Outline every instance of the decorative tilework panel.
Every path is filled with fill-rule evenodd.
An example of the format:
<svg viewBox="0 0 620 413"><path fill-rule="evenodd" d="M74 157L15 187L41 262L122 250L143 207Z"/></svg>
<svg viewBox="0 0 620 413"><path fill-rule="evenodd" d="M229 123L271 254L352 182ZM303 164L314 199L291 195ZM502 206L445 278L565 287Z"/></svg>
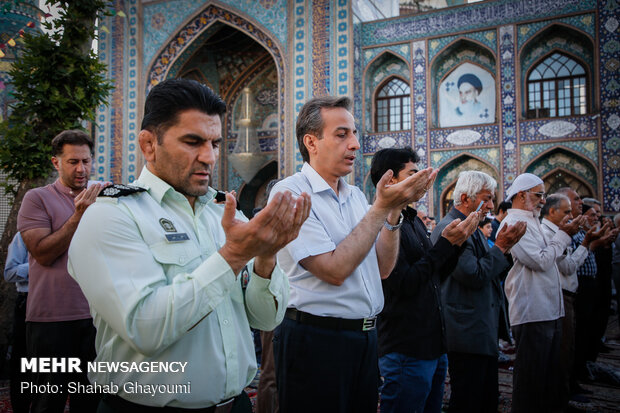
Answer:
<svg viewBox="0 0 620 413"><path fill-rule="evenodd" d="M220 21L238 29L251 37L263 47L269 51L275 63L278 73L278 90L280 113L279 137L287 136L286 130L284 98L285 82L284 62L281 51L270 35L259 30L256 25L242 17L214 5L209 5L197 16L180 29L175 36L156 58L147 76L147 92L152 86L165 79L174 61L185 53L188 44L190 44L197 38L215 21ZM280 138L280 159L285 159L284 152L284 139ZM280 162L280 176L284 176L285 169L285 162Z"/></svg>
<svg viewBox="0 0 620 413"><path fill-rule="evenodd" d="M331 26L330 24L331 0L313 0L312 9L312 96L319 96L332 94L330 74L331 67L330 50L334 46L331 41L330 30Z"/></svg>
<svg viewBox="0 0 620 413"><path fill-rule="evenodd" d="M122 1L116 0L120 4L125 4L125 10L127 10L127 19L116 17L115 23L119 25L127 24L127 29L128 33L124 34L119 41L125 42L124 48L126 49L124 58L126 62L124 67L126 78L125 91L123 99L126 119L124 123L123 138L123 180L132 183L138 176L140 171L137 170L137 160L140 152L138 142L139 127L138 120L138 95L139 91L138 80L138 33L139 29L138 8L137 0L126 0ZM115 35L122 32L114 30Z"/></svg>
<svg viewBox="0 0 620 413"><path fill-rule="evenodd" d="M499 144L499 125L486 125L484 126L474 126L466 128L450 128L434 129L430 131L430 149L455 148L461 146L472 146L495 145Z"/></svg>
<svg viewBox="0 0 620 413"><path fill-rule="evenodd" d="M412 86L413 103L412 107L413 113L413 130L412 128L413 139L412 146L420 158L417 166L425 168L430 166L428 155L430 149L428 135L428 131L427 110L428 106L426 88L428 68L427 49L427 45L426 41L417 41L412 43L412 59L413 63L412 72L413 79ZM425 206L429 211L429 196L426 196L418 203ZM437 199L435 196L434 200L436 204Z"/></svg>
<svg viewBox="0 0 620 413"><path fill-rule="evenodd" d="M620 10L620 3L616 0L598 0L599 26L599 51L600 63L599 67L600 91L600 100L601 104L600 113L601 119L602 171L603 207L604 211L620 211L620 119L618 107L620 102L620 86L619 82L620 56L620 46L618 33Z"/></svg>
<svg viewBox="0 0 620 413"><path fill-rule="evenodd" d="M564 151L560 151L558 152L553 152L546 156L544 156L530 164L526 170L526 171L534 174L538 176L543 177L558 168L562 168L571 172L588 183L594 188L597 188L596 175L597 177L596 169L590 164L581 160L576 156Z"/></svg>
<svg viewBox="0 0 620 413"><path fill-rule="evenodd" d="M469 155L484 160L499 170L501 161L499 148L483 148L479 149L464 149L458 150L436 151L431 151L431 166L434 168L443 168L448 161L455 159L462 155ZM494 173L496 176L497 172Z"/></svg>
<svg viewBox="0 0 620 413"><path fill-rule="evenodd" d="M333 77L332 82L335 86L332 91L332 95L345 96L349 95L353 72L352 71L353 58L350 52L350 27L349 0L339 0L335 3L334 16L334 23L332 34L334 47L332 53L334 64Z"/></svg>
<svg viewBox="0 0 620 413"><path fill-rule="evenodd" d="M560 143L544 143L536 144L520 145L520 164L522 170L530 162L544 152L557 148L567 148L582 155L586 158L592 161L595 165L599 163L598 148L598 141L594 140L587 140L583 141L568 141Z"/></svg>
<svg viewBox="0 0 620 413"><path fill-rule="evenodd" d="M496 49L497 35L496 30L488 30L472 33L465 33L461 35L455 35L429 40L429 60L431 60L447 45L460 38L470 39L478 42L486 46L493 51Z"/></svg>
<svg viewBox="0 0 620 413"><path fill-rule="evenodd" d="M385 51L388 50L403 58L406 62L410 62L411 55L410 46L406 43L395 45L377 47L370 49L363 49L363 55L364 67L371 61L379 55Z"/></svg>
<svg viewBox="0 0 620 413"><path fill-rule="evenodd" d="M519 173L517 162L517 126L516 121L517 117L516 98L515 61L515 26L500 26L500 52L500 83L501 109L501 121L503 164L503 194Z"/></svg>
<svg viewBox="0 0 620 413"><path fill-rule="evenodd" d="M293 14L294 25L293 34L293 55L294 59L293 72L293 110L295 120L305 102L309 97L309 85L310 73L309 69L311 61L309 57L309 50L311 49L308 44L310 34L308 28L310 24L309 9L305 0L295 0L293 5L294 9ZM300 171L303 161L296 138L292 145L293 171L296 172ZM280 177L285 176L283 168L284 162L281 162L281 166Z"/></svg>
<svg viewBox="0 0 620 413"><path fill-rule="evenodd" d="M523 25L519 25L517 29L518 47L520 48L534 35L540 30L552 23L561 23L575 27L589 34L592 38L596 38L596 34L595 15L589 13L581 15L538 22Z"/></svg>
<svg viewBox="0 0 620 413"><path fill-rule="evenodd" d="M404 41L459 31L512 23L530 19L538 19L555 15L589 11L596 7L596 0L497 0L497 1L472 4L465 8L444 9L436 12L404 17L404 18L370 22L363 25L362 41L365 46Z"/></svg>
<svg viewBox="0 0 620 413"><path fill-rule="evenodd" d="M519 122L519 136L521 142L528 141L543 141L548 139L581 138L597 137L598 116L587 115L585 116L553 119L535 120L527 120Z"/></svg>
<svg viewBox="0 0 620 413"><path fill-rule="evenodd" d="M395 148L412 147L411 142L411 131L401 131L399 132L389 132L364 135L363 140L363 145L362 149L364 154L373 154L381 149L388 148Z"/></svg>
<svg viewBox="0 0 620 413"><path fill-rule="evenodd" d="M144 47L143 70L146 70L159 49L163 46L166 40L177 31L180 25L188 18L199 10L205 3L192 0L173 0L143 5L143 43ZM286 48L286 27L287 19L286 0L275 0L269 8L257 1L249 0L222 0L221 2L251 17L274 34L284 48Z"/></svg>
<svg viewBox="0 0 620 413"><path fill-rule="evenodd" d="M361 24L356 22L353 26L353 47L354 67L353 74L354 78L353 87L353 98L354 102L353 113L358 129L362 130L362 110L363 106L362 101L362 60L361 37ZM354 184L363 189L364 178L367 172L363 162L362 156L357 156L355 161L354 170ZM361 140L360 143L363 148L365 138L364 138L363 134L359 134Z"/></svg>

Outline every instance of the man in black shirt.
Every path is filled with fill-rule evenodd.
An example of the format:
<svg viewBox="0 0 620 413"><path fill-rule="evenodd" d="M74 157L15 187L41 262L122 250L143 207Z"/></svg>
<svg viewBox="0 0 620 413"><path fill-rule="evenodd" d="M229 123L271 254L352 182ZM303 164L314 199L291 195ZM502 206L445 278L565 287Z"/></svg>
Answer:
<svg viewBox="0 0 620 413"><path fill-rule="evenodd" d="M407 207L403 212L398 261L390 276L382 281L385 303L383 311L378 318L378 339L380 371L385 380L381 393L381 412L422 411L439 413L442 405L443 388L447 367L446 349L440 292L440 274L449 275L457 261L448 259L459 254L460 246L476 229L479 218L476 211L463 221L455 221L442 232L440 240L433 247L428 237L426 227L413 208ZM383 149L376 153L372 161L371 176L374 186L388 169L394 172L389 184L395 184L417 172L418 155L409 148L397 149ZM453 264L448 266L444 264L449 261Z"/></svg>

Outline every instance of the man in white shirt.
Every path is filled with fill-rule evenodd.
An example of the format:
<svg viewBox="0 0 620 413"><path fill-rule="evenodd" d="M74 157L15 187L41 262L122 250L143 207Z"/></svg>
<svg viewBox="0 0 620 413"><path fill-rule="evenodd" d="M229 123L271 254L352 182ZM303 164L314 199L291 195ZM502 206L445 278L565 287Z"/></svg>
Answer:
<svg viewBox="0 0 620 413"><path fill-rule="evenodd" d="M559 222L557 233L550 240L544 236L539 219L541 209L544 205L546 196L543 181L534 174L525 173L517 177L507 192L506 199L512 201L512 208L499 226L512 225L519 221L527 222L527 232L511 250L514 264L505 281L505 289L509 304L509 317L516 345L516 356L514 365L512 413L552 412L561 410L559 360L561 332L561 319L564 315L564 310L560 276L556 262L571 242L570 236L579 230L579 220L568 223L568 215Z"/></svg>
<svg viewBox="0 0 620 413"><path fill-rule="evenodd" d="M311 193L312 205L311 215L302 227L299 237L278 253L278 260L290 281L291 293L285 319L273 335L280 409L283 413L318 412L328 410L334 412L376 412L378 395L378 376L376 317L383 307L381 280L389 275L397 259L402 208L421 198L432 183L438 171L427 168L396 184L387 185L394 172L389 170L378 183L376 201L370 206L360 189L345 182L343 177L352 172L356 154L360 147L354 120L350 111L351 101L345 97L322 97L309 100L298 114L296 132L300 151L305 162L300 172L279 182L272 190L270 199L286 189L296 195L305 192Z"/></svg>
<svg viewBox="0 0 620 413"><path fill-rule="evenodd" d="M78 282L88 300L97 330L97 370L88 372L90 380L106 393L99 407L98 413L166 412L193 409L197 412L252 412L251 403L243 390L256 375L256 360L250 327L270 331L282 320L288 297L288 281L276 262L276 252L295 238L310 209L309 195L301 193L294 201L289 193L279 194L250 222L235 210L235 197L227 192L224 204L215 202L216 191L209 186L222 142L221 117L227 108L224 101L199 82L174 78L154 86L147 97L139 142L147 164L133 187L113 185L102 192L110 198L98 198L83 217L69 249L69 272ZM126 368L113 369L113 363L124 363Z"/></svg>
<svg viewBox="0 0 620 413"><path fill-rule="evenodd" d="M561 400L563 405L567 405L571 391L571 380L573 373L575 342L575 322L574 303L578 285L577 270L583 263L588 255L588 250L594 229L586 234L582 243L574 251L570 245L556 261L561 275L560 280L561 282L565 315L562 321L562 337L560 347L560 364L562 376ZM542 216L541 228L546 239L551 240L558 231L558 226L565 217L573 218L570 199L566 195L560 194L553 194L547 198L541 212ZM580 215L575 218L582 225L585 219Z"/></svg>

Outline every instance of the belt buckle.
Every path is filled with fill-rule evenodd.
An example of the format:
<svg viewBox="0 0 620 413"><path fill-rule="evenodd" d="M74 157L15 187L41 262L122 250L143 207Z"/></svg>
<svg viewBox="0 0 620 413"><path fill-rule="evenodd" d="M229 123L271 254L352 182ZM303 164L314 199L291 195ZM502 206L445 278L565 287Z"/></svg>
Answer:
<svg viewBox="0 0 620 413"><path fill-rule="evenodd" d="M364 318L363 320L362 331L369 331L374 329L376 325L376 317L372 317L368 318Z"/></svg>

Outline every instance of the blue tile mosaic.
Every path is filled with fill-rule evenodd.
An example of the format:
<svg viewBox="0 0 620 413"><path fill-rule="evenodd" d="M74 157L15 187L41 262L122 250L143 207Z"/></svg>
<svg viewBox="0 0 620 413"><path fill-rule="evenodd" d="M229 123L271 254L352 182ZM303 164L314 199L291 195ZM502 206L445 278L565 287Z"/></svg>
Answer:
<svg viewBox="0 0 620 413"><path fill-rule="evenodd" d="M551 24L561 23L570 26L572 26L583 31L588 34L593 38L596 38L595 15L590 13L581 15L562 18L557 18L550 20L519 25L517 30L518 44L519 49L533 36L538 32Z"/></svg>
<svg viewBox="0 0 620 413"><path fill-rule="evenodd" d="M556 15L593 10L596 6L596 0L497 0L497 1L472 4L465 8L446 9L442 11L417 15L396 20L385 20L370 22L363 24L362 42L366 46L370 46L385 43L407 41L413 39L450 33L457 31L466 30L519 22L530 19L538 19Z"/></svg>
<svg viewBox="0 0 620 413"><path fill-rule="evenodd" d="M431 149L435 149L454 148L462 146L475 146L498 145L500 141L499 136L499 126L495 124L491 125L475 126L464 128L452 128L432 129L430 132L430 145Z"/></svg>
<svg viewBox="0 0 620 413"><path fill-rule="evenodd" d="M598 123L599 116L595 115L587 115L583 116L552 119L532 120L519 121L519 134L521 142L532 141L543 141L551 139L585 138L596 137L598 132Z"/></svg>
<svg viewBox="0 0 620 413"><path fill-rule="evenodd" d="M620 132L620 118L618 110L620 99L620 87L618 83L620 64L620 58L618 38L618 33L620 10L620 5L617 0L598 0L598 13L600 25L598 29L599 39L599 57L600 105L602 160L601 166L602 188L604 188L603 207L604 211L620 211L620 148L617 142Z"/></svg>
<svg viewBox="0 0 620 413"><path fill-rule="evenodd" d="M561 142L520 145L520 165L522 169L531 162L542 154L548 151L560 148L564 148L582 155L593 163L593 165L597 165L599 161L598 150L598 142L595 140L585 140L583 141L571 141ZM596 188L596 180L590 183Z"/></svg>

